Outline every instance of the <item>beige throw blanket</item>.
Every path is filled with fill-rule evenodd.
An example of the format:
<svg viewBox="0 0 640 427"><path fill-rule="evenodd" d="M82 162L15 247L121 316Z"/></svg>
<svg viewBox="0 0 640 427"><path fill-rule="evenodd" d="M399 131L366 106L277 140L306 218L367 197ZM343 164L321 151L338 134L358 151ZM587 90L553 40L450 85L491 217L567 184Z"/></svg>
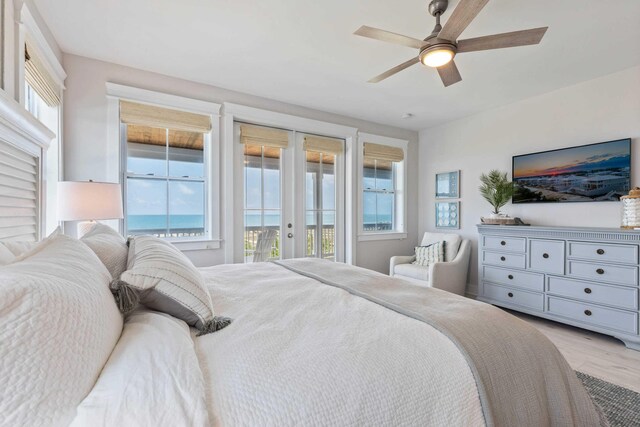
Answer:
<svg viewBox="0 0 640 427"><path fill-rule="evenodd" d="M598 426L608 424L566 361L553 344L544 336L525 322L490 305L431 288L418 287L397 279L357 267L310 258L278 261L277 264L292 271L338 288L435 327L452 341L465 357L475 378L486 424L492 426Z"/></svg>

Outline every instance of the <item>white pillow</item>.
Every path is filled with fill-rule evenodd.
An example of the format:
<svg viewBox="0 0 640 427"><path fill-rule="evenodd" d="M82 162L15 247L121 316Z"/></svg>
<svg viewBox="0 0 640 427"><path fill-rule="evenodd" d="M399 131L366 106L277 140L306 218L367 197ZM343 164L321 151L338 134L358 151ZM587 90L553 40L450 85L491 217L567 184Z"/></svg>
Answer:
<svg viewBox="0 0 640 427"><path fill-rule="evenodd" d="M152 236L136 236L129 239L129 253L127 269L120 277L119 281L138 291L140 302L150 308L166 313L183 320L188 324L195 327L203 334L214 332L227 326L231 320L227 318L214 316L212 301L200 273L185 255L168 242Z"/></svg>
<svg viewBox="0 0 640 427"><path fill-rule="evenodd" d="M0 266L9 264L9 263L17 261L19 257L27 254L43 242L29 241L0 241ZM57 227L45 240L50 239L61 233L60 227Z"/></svg>
<svg viewBox="0 0 640 427"><path fill-rule="evenodd" d="M444 253L445 252L444 262L450 262L454 260L458 252L462 239L460 235L451 233L450 234L444 233L435 233L425 232L420 246L427 246L440 241L445 241Z"/></svg>
<svg viewBox="0 0 640 427"><path fill-rule="evenodd" d="M88 247L77 240L63 235L59 235L44 241L21 259L0 268L0 412L4 425L67 425L73 420L78 405L92 388L120 335L123 321L109 289L110 275L102 263Z"/></svg>
<svg viewBox="0 0 640 427"><path fill-rule="evenodd" d="M92 249L108 270L113 279L118 279L122 272L126 270L127 265L128 249L126 241L119 233L110 227L104 224L96 223L90 231L83 236L80 240Z"/></svg>
<svg viewBox="0 0 640 427"><path fill-rule="evenodd" d="M437 262L444 262L445 247L445 243L442 241L434 243L427 246L421 246L415 247L415 252L416 260L412 264L423 266L428 266Z"/></svg>

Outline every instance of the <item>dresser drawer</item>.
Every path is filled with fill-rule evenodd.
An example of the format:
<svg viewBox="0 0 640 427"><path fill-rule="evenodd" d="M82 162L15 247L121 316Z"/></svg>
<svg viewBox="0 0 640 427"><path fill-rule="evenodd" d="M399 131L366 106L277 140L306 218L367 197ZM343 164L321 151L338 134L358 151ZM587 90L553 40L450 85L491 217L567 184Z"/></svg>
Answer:
<svg viewBox="0 0 640 427"><path fill-rule="evenodd" d="M484 266L483 269L483 280L491 282L501 284L523 289L526 289L537 292L543 292L544 288L544 275L542 274L528 272L494 267Z"/></svg>
<svg viewBox="0 0 640 427"><path fill-rule="evenodd" d="M568 265L568 270L567 274L570 276L594 280L599 282L603 282L633 286L637 286L638 267L632 266L613 265L600 263L569 260Z"/></svg>
<svg viewBox="0 0 640 427"><path fill-rule="evenodd" d="M483 296L491 300L498 302L502 302L509 305L514 305L536 310L542 311L544 304L544 298L542 293L534 293L517 289L500 286L487 283L483 283Z"/></svg>
<svg viewBox="0 0 640 427"><path fill-rule="evenodd" d="M572 319L579 322L598 326L627 333L634 334L638 334L638 313L609 308L587 303L578 302L550 296L548 299L548 312L555 315Z"/></svg>
<svg viewBox="0 0 640 427"><path fill-rule="evenodd" d="M525 255L523 254L504 253L487 251L483 251L483 264L494 265L499 266L520 268L525 269Z"/></svg>
<svg viewBox="0 0 640 427"><path fill-rule="evenodd" d="M591 303L608 305L624 309L636 310L638 307L638 288L605 285L558 277L549 276L547 280L547 293L549 294L571 298Z"/></svg>
<svg viewBox="0 0 640 427"><path fill-rule="evenodd" d="M483 249L489 249L502 250L512 252L525 252L526 244L526 238L511 237L491 236L482 236L482 245Z"/></svg>
<svg viewBox="0 0 640 427"><path fill-rule="evenodd" d="M612 244L605 244L581 242L568 242L568 257L588 260L605 261L634 264L638 263L638 245Z"/></svg>
<svg viewBox="0 0 640 427"><path fill-rule="evenodd" d="M529 268L532 270L555 274L564 274L565 266L565 241L534 239L529 239Z"/></svg>

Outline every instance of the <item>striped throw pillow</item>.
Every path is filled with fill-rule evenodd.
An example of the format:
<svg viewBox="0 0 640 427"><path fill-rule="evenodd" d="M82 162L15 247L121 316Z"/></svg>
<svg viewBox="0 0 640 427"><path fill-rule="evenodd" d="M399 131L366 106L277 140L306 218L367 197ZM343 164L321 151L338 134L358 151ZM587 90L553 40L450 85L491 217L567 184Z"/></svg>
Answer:
<svg viewBox="0 0 640 427"><path fill-rule="evenodd" d="M428 266L434 263L439 262L443 262L445 258L445 241L440 241L427 246L419 246L415 247L416 260L412 263L421 266Z"/></svg>

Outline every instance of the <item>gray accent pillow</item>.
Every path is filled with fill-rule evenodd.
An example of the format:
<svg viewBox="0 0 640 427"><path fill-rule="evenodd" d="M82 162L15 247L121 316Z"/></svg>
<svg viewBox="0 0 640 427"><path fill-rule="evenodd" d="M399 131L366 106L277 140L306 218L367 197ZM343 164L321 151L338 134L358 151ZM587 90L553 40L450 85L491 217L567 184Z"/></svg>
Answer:
<svg viewBox="0 0 640 427"><path fill-rule="evenodd" d="M123 236L109 226L97 222L94 227L80 239L84 243L95 253L105 266L111 275L113 279L118 279L123 271L125 271L127 266L128 250L127 243Z"/></svg>
<svg viewBox="0 0 640 427"><path fill-rule="evenodd" d="M416 260L412 264L423 266L428 266L437 262L443 262L445 258L445 241L441 241L425 246L419 246L415 247L415 252Z"/></svg>
<svg viewBox="0 0 640 427"><path fill-rule="evenodd" d="M168 242L152 236L134 236L129 239L129 252L127 270L120 277L120 281L138 292L140 302L150 308L166 313L183 320L188 324L200 330L202 334L213 332L224 327L230 323L230 319L215 316L210 295L206 288L202 275L185 255L179 250Z"/></svg>

